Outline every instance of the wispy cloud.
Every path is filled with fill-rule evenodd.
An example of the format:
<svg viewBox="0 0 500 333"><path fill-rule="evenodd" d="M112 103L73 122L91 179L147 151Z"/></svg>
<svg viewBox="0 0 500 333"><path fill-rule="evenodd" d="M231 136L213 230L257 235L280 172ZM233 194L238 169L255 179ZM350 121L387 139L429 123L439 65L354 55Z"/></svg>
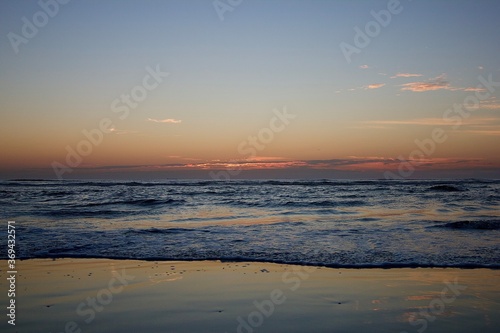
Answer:
<svg viewBox="0 0 500 333"><path fill-rule="evenodd" d="M432 78L427 81L420 81L407 83L400 85L402 86L401 90L405 91L420 92L432 91L444 89L449 90L453 89L449 83L446 79L444 73L442 75Z"/></svg>
<svg viewBox="0 0 500 333"><path fill-rule="evenodd" d="M369 157L347 156L349 157L324 160L289 160L285 161L281 160L257 161L245 160L220 160L191 163L178 163L147 165L109 166L93 166L85 167L84 169L102 170L111 171L115 170L142 171L190 170L255 170L298 169L356 171L373 171L396 170L400 167L402 161L396 158L380 157ZM465 168L492 167L492 164L482 159L473 158L469 159L459 158L448 158L426 157L420 156L415 159L409 159L413 166L423 169L461 169ZM492 132L491 135L499 135Z"/></svg>
<svg viewBox="0 0 500 333"><path fill-rule="evenodd" d="M397 169L401 165L401 160L395 158L377 157L357 157L353 156L348 158L316 161L305 161L309 167L319 169L329 169L355 171L386 170ZM420 157L414 160L410 160L413 166L424 169L451 169L469 167L490 166L482 159L435 158L418 156Z"/></svg>
<svg viewBox="0 0 500 333"><path fill-rule="evenodd" d="M182 120L172 119L157 119L147 118L146 120L151 122L162 123L168 123L177 124L182 122Z"/></svg>
<svg viewBox="0 0 500 333"><path fill-rule="evenodd" d="M274 160L260 157L260 158L256 160L252 159L240 160L232 160L226 161L222 160L210 161L202 163L193 163L184 165L185 168L193 169L216 170L221 170L225 169L230 170L237 170L235 169L244 170L269 169L280 169L289 168L302 167L307 164L302 161L296 161L290 160L286 161L282 160Z"/></svg>
<svg viewBox="0 0 500 333"><path fill-rule="evenodd" d="M336 90L335 93L341 93L345 91L348 92L356 91L361 90L377 89L382 87L386 85L385 83L376 83L374 84L369 84L367 85L354 88L350 88L342 90Z"/></svg>
<svg viewBox="0 0 500 333"><path fill-rule="evenodd" d="M419 77L423 76L422 74L406 73L398 73L395 75L390 77L391 79L398 78L404 78L415 77Z"/></svg>
<svg viewBox="0 0 500 333"><path fill-rule="evenodd" d="M500 117L471 117L471 118L460 119L460 123L456 123L456 120L451 121L441 118L426 118L403 120L379 120L365 121L359 126L352 128L361 129L385 129L397 126L426 126L441 127L456 133L460 133L491 136L500 136Z"/></svg>
<svg viewBox="0 0 500 333"><path fill-rule="evenodd" d="M440 90L458 91L473 92L482 92L486 89L479 87L455 87L451 85L446 79L446 74L442 74L438 76L430 79L426 81L420 81L407 83L400 85L402 91L422 92ZM422 76L419 74L400 73L390 78L401 77L405 77Z"/></svg>
<svg viewBox="0 0 500 333"><path fill-rule="evenodd" d="M480 108L482 109L493 110L500 110L500 103L492 103L490 104L480 104Z"/></svg>
<svg viewBox="0 0 500 333"><path fill-rule="evenodd" d="M418 118L420 119L397 120L378 120L366 121L362 123L368 125L371 129L373 125L379 126L388 125L406 125L429 126L456 126L455 121L451 122L445 119L441 118ZM500 122L500 118L470 118L461 120L461 126L472 126L489 125L496 122Z"/></svg>
<svg viewBox="0 0 500 333"><path fill-rule="evenodd" d="M500 110L500 102L490 101L492 102L481 102L479 108L479 109L492 110Z"/></svg>
<svg viewBox="0 0 500 333"><path fill-rule="evenodd" d="M382 87L386 85L385 83L379 83L375 84L370 84L364 87L364 89L377 89Z"/></svg>
<svg viewBox="0 0 500 333"><path fill-rule="evenodd" d="M472 87L469 87L465 88L456 88L457 90L461 90L467 92L483 92L487 90L485 88L475 87L477 88Z"/></svg>
<svg viewBox="0 0 500 333"><path fill-rule="evenodd" d="M485 100L480 101L479 105L469 106L469 109L480 110L492 110L497 111L495 110L500 110L500 101L497 100L495 96ZM480 89L482 88L477 88Z"/></svg>
<svg viewBox="0 0 500 333"><path fill-rule="evenodd" d="M341 158L324 160L309 160L257 162L253 163L243 162L239 164L232 163L228 166L221 162L217 167L237 167L243 169L270 169L295 168L306 169L329 170L360 171L388 170L400 167L401 161L395 158L379 157L367 157L349 156L345 158ZM483 166L487 166L487 164L483 159L443 158L425 158L419 157L418 159L412 160L412 164L416 167L441 169Z"/></svg>
<svg viewBox="0 0 500 333"><path fill-rule="evenodd" d="M367 69L370 67L368 65L364 64L365 65L360 65L359 68L362 69Z"/></svg>

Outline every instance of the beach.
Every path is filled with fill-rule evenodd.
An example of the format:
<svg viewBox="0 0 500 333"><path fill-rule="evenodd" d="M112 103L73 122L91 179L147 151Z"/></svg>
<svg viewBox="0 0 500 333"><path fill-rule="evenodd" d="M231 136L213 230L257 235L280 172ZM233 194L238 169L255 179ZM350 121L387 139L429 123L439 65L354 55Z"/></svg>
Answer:
<svg viewBox="0 0 500 333"><path fill-rule="evenodd" d="M258 180L219 181L177 180L148 182L72 181L0 181L1 202L12 233L0 239L0 246L11 251L16 263L11 268L2 256L0 283L5 309L2 331L27 333L158 332L234 332L238 333L279 332L478 332L496 332L500 324L497 314L500 310L500 216L498 210L500 180L415 181Z"/></svg>
<svg viewBox="0 0 500 333"><path fill-rule="evenodd" d="M500 303L500 270L440 268L345 269L252 262L188 261L151 261L96 259L31 259L17 262L16 326L8 325L4 316L2 331L7 332L268 332L456 332L496 332L500 324ZM6 282L6 261L2 261L1 282Z"/></svg>
<svg viewBox="0 0 500 333"><path fill-rule="evenodd" d="M0 104L0 305L3 309L0 333L358 333L500 332L500 84L499 1L325 0L294 1L192 0L119 1L13 0L0 3Z"/></svg>

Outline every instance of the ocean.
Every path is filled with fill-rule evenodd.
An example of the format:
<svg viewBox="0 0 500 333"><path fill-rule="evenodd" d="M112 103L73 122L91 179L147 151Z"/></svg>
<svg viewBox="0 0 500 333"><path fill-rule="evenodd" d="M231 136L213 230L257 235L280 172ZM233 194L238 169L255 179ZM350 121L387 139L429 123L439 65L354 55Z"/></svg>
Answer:
<svg viewBox="0 0 500 333"><path fill-rule="evenodd" d="M321 180L238 180L225 181L177 180L145 182L67 180L63 181L17 180L0 182L0 212L5 225L0 242L2 249L7 249L7 220L15 221L17 258L103 258L157 260L218 260L271 262L339 267L500 267L500 180L469 180L441 181L427 180L375 180L371 181ZM1 250L1 258L7 258L6 251Z"/></svg>

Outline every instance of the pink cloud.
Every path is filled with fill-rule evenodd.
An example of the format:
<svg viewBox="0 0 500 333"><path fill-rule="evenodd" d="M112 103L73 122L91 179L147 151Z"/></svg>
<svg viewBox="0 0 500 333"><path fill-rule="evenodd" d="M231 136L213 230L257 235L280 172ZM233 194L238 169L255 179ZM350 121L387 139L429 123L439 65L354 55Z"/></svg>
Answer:
<svg viewBox="0 0 500 333"><path fill-rule="evenodd" d="M177 170L181 169L188 170L260 170L283 169L297 169L359 171L373 171L396 170L401 166L401 159L386 157L367 157L349 156L344 158L320 160L260 161L238 160L221 160L190 163L161 164L157 165L143 165L90 167L89 169L101 170L105 169L109 171L114 170L154 171L163 170ZM484 159L470 158L442 158L421 156L415 159L409 159L413 166L424 169L460 169L466 167L470 168L485 167L491 167L494 165ZM497 132L491 131L490 135L498 135Z"/></svg>
<svg viewBox="0 0 500 333"><path fill-rule="evenodd" d="M377 89L382 87L386 85L383 83L378 83L376 84L371 84L364 87L366 89Z"/></svg>
<svg viewBox="0 0 500 333"><path fill-rule="evenodd" d="M412 82L401 85L404 88L400 89L402 90L417 92L422 92L439 90L443 89L448 90L455 90L450 85L448 81L445 80L445 75L443 74L427 81Z"/></svg>

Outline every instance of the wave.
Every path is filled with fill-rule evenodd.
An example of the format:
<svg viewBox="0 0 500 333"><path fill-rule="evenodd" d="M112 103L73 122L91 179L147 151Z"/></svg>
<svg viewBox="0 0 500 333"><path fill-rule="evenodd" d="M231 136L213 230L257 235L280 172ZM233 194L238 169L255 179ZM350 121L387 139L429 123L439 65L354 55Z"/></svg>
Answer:
<svg viewBox="0 0 500 333"><path fill-rule="evenodd" d="M228 181L200 180L167 180L152 182L124 181L68 181L12 182L13 187L0 180L0 211L28 229L18 231L23 238L21 253L28 257L94 257L150 260L223 260L262 261L340 267L486 267L491 264L500 264L500 248L495 240L500 226L497 207L500 196L500 182L457 181L449 180L433 181L427 180L345 181L323 179L319 180L232 180ZM433 214L440 214L440 222ZM428 243L423 248L421 240Z"/></svg>
<svg viewBox="0 0 500 333"><path fill-rule="evenodd" d="M71 253L73 251L79 251L79 250L92 248L92 245L88 244L84 245L78 245L67 247L58 248L50 249L46 252L49 254L67 253Z"/></svg>
<svg viewBox="0 0 500 333"><path fill-rule="evenodd" d="M60 218L89 218L96 217L109 218L107 219L125 216L144 214L142 212L138 212L119 210L113 210L109 209L86 211L88 210L63 209L58 210L44 211L39 212L39 215L44 216Z"/></svg>
<svg viewBox="0 0 500 333"><path fill-rule="evenodd" d="M360 200L342 200L334 201L330 200L308 201L297 201L287 200L289 201L279 200L276 201L270 200L265 201L257 200L226 199L219 202L225 204L241 207L241 206L248 207L275 208L283 207L284 208L292 207L293 208L311 208L316 207L320 208L343 207L352 207L363 206L367 205L367 202Z"/></svg>
<svg viewBox="0 0 500 333"><path fill-rule="evenodd" d="M459 187L451 185L435 185L428 188L429 191L448 192L459 192L464 191L466 190Z"/></svg>
<svg viewBox="0 0 500 333"><path fill-rule="evenodd" d="M186 232L201 231L208 232L210 231L202 229L200 230L196 229L180 228L167 228L163 229L157 228L151 227L153 228L145 229L130 229L125 232L127 234L181 234Z"/></svg>
<svg viewBox="0 0 500 333"><path fill-rule="evenodd" d="M6 181L11 182L47 182L54 181L56 180L44 179L26 179L20 178L22 179L11 179Z"/></svg>
<svg viewBox="0 0 500 333"><path fill-rule="evenodd" d="M304 207L343 207L341 206L349 207L362 206L366 205L366 202L359 200L345 200L339 201L324 200L320 201L312 201L300 202L288 201L283 205L285 206Z"/></svg>
<svg viewBox="0 0 500 333"><path fill-rule="evenodd" d="M182 199L169 199L164 200L154 199L139 199L121 200L104 202L94 203L88 203L75 206L80 207L94 207L98 206L121 205L142 206L151 207L149 206L168 205L180 205L185 203L186 201Z"/></svg>
<svg viewBox="0 0 500 333"><path fill-rule="evenodd" d="M42 191L41 194L42 196L55 197L62 197L76 194L76 192L72 191L59 190L53 191L49 191L45 190L47 191Z"/></svg>
<svg viewBox="0 0 500 333"><path fill-rule="evenodd" d="M152 199L138 199L134 200L127 200L122 202L123 204L130 205L148 206L163 205L169 204L170 205L177 205L185 203L186 201L182 199L168 199L164 200Z"/></svg>
<svg viewBox="0 0 500 333"><path fill-rule="evenodd" d="M481 220L477 221L463 221L451 222L436 226L436 227L456 229L467 229L490 230L500 230L500 220Z"/></svg>

